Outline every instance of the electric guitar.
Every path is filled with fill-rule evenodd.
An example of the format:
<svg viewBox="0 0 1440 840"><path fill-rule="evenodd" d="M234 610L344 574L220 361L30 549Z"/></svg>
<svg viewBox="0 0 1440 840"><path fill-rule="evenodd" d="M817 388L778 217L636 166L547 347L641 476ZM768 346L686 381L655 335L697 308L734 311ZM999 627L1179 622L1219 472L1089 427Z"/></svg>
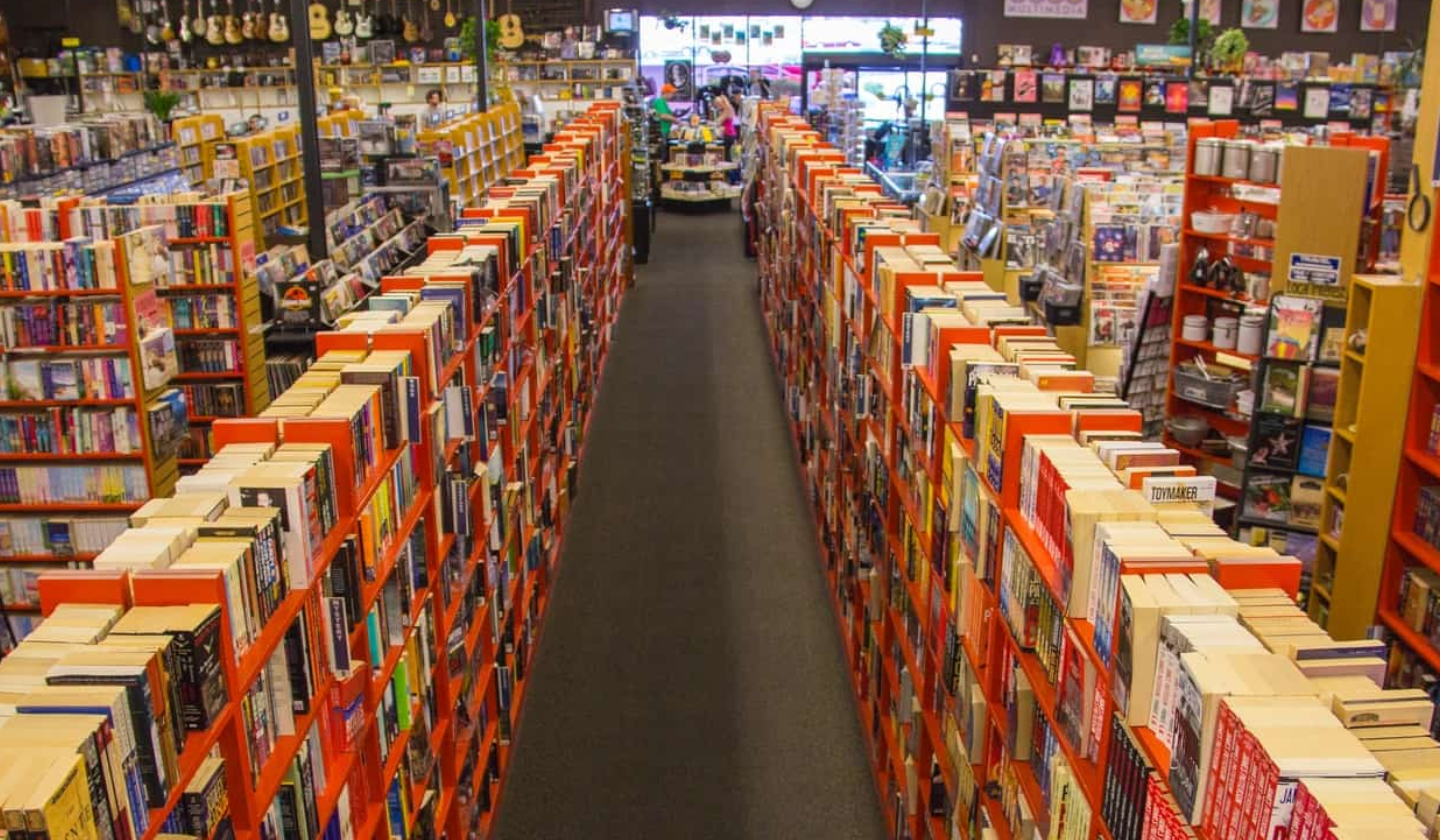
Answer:
<svg viewBox="0 0 1440 840"><path fill-rule="evenodd" d="M418 41L420 37L418 28L413 18L413 0L407 0L407 7L405 16L403 20L402 35L403 40L407 43L414 43Z"/></svg>
<svg viewBox="0 0 1440 840"><path fill-rule="evenodd" d="M194 36L190 12L190 0L184 0L182 16L178 35L183 44L190 44Z"/></svg>
<svg viewBox="0 0 1440 840"><path fill-rule="evenodd" d="M355 37L362 39L368 39L373 37L375 33L375 24L374 17L362 3L360 9L356 14L355 29Z"/></svg>
<svg viewBox="0 0 1440 840"><path fill-rule="evenodd" d="M275 0L275 11L270 15L269 38L271 42L282 43L291 39L287 20L280 7L280 0Z"/></svg>
<svg viewBox="0 0 1440 840"><path fill-rule="evenodd" d="M341 37L345 37L354 33L355 29L355 24L350 12L346 9L342 0L341 7L337 10L333 26L333 30L336 35Z"/></svg>

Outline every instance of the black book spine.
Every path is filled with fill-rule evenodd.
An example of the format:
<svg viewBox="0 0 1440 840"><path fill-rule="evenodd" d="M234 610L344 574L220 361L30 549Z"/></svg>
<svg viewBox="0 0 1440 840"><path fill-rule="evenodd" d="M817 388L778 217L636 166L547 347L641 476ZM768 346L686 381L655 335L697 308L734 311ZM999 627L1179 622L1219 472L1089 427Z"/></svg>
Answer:
<svg viewBox="0 0 1440 840"><path fill-rule="evenodd" d="M293 784L288 782L282 784L277 794L280 815L279 840L304 840L300 827L298 810L297 793Z"/></svg>

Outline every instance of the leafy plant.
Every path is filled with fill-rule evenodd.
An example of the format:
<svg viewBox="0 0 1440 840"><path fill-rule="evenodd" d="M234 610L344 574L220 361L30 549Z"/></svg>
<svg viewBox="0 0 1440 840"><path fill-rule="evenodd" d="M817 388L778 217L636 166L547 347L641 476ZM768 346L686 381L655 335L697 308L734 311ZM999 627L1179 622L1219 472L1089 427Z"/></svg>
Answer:
<svg viewBox="0 0 1440 840"><path fill-rule="evenodd" d="M1221 69L1238 69L1250 45L1248 38L1240 28L1230 28L1218 35L1209 51L1210 57L1217 67Z"/></svg>
<svg viewBox="0 0 1440 840"><path fill-rule="evenodd" d="M475 61L475 43L476 35L474 16L464 18L459 35L461 54L466 61L471 62ZM501 35L501 28L498 20L490 19L485 22L486 54L487 63L493 61L496 56Z"/></svg>
<svg viewBox="0 0 1440 840"><path fill-rule="evenodd" d="M149 90L144 92L144 107L163 122L168 122L173 111L181 103L181 94L171 91Z"/></svg>
<svg viewBox="0 0 1440 840"><path fill-rule="evenodd" d="M899 27L888 21L877 32L882 53L891 57L895 57L904 53L908 40L907 34Z"/></svg>
<svg viewBox="0 0 1440 840"><path fill-rule="evenodd" d="M1215 36L1214 29L1207 20L1201 18L1198 23L1195 50L1196 54L1191 59L1198 66L1203 63L1204 57L1208 55L1211 44ZM1189 46L1189 18L1182 17L1171 25L1169 33L1169 44L1179 46Z"/></svg>

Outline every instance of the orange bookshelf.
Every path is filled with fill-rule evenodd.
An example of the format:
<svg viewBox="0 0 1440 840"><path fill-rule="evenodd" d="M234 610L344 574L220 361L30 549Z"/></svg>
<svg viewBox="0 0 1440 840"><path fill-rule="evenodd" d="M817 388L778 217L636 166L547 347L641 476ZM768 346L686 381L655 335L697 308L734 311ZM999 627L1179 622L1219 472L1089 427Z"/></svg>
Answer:
<svg viewBox="0 0 1440 840"><path fill-rule="evenodd" d="M207 755L223 757L234 832L243 840L260 840L295 764L308 758L325 768L310 805L321 828L344 819L343 833L360 840L410 835L422 819L443 837L486 836L507 773L534 650L538 644L565 533L576 474L613 324L632 270L626 249L614 246L622 219L610 205L625 203L623 139L629 135L617 106L599 105L558 134L555 148L515 176L517 196L525 185L565 184L544 219L525 215L538 205L497 195L471 212L484 219L526 218L533 222L518 244L491 225L467 226L429 240L430 261L381 281L381 293L414 290L464 277L463 311L484 313L468 322L468 332L441 346L436 331L406 322L377 329L343 329L316 336L317 356L344 351L402 351L418 384L417 412L443 416L452 387L467 390L465 432L447 420L420 423L394 447L368 455L358 447L351 420L303 417L214 418L215 445L328 443L334 484L335 521L310 560L309 584L285 593L263 624L241 638L232 637L231 596L220 573L176 567L125 573L67 570L41 576L37 591L44 611L72 602L130 605L222 604L220 657L228 701L205 730L188 732L179 751L178 776L165 803L150 810L150 827L136 840L154 840ZM324 638L314 639L328 592L327 578L352 537L371 533L377 503L395 500L387 540L354 595L364 616L382 605L394 574L417 574L400 633L377 645L364 621L344 632L358 657L347 674L327 667ZM262 755L252 751L248 692L257 687L301 616L307 623L315 684L309 709L294 712L294 734L281 734ZM468 268L446 270L450 253L485 245L499 246L499 294L490 304ZM413 492L402 495L398 475L413 474ZM443 527L452 509L472 518ZM414 545L423 545L423 562L414 568ZM524 252L509 259L511 243Z"/></svg>

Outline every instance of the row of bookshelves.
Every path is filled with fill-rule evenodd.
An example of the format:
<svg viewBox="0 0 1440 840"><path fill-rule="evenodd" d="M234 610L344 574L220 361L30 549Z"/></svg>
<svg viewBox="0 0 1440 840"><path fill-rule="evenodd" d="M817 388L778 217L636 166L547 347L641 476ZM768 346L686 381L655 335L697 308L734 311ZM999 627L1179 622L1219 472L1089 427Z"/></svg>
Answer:
<svg viewBox="0 0 1440 840"><path fill-rule="evenodd" d="M767 106L759 117L760 287L770 338L881 800L896 837L1269 838L1329 826L1335 836L1418 837L1430 830L1436 814L1421 807L1409 766L1437 767L1433 700L1422 690L1383 687L1387 669L1385 644L1371 640L1338 641L1297 605L1301 560L1233 539L1210 518L1218 486L1171 445L1143 439L1144 414L1105 392L1027 309L1008 300L1001 285L957 268L933 233L802 121ZM1377 802L1374 826L1345 809L1356 797ZM1403 757L1381 738L1399 728L1418 752ZM1307 812L1287 808L1297 798L1313 803Z"/></svg>
<svg viewBox="0 0 1440 840"><path fill-rule="evenodd" d="M163 835L382 837L487 836L509 762L529 665L556 567L593 397L631 265L610 209L625 204L623 143L628 136L617 109L598 108L566 129L451 233L430 237L424 262L381 281L378 306L346 315L336 330L316 336L318 358L255 417L213 421L214 458L133 513L85 571L53 571L22 582L21 598L38 602L46 616L0 665L0 724L10 745L23 743L22 774L0 776L7 806L40 795L68 804L41 817L43 827L82 839ZM16 551L50 547L48 525L11 527ZM10 739L11 732L38 730L41 714L55 715L43 736ZM74 745L103 736L100 754L76 755Z"/></svg>

